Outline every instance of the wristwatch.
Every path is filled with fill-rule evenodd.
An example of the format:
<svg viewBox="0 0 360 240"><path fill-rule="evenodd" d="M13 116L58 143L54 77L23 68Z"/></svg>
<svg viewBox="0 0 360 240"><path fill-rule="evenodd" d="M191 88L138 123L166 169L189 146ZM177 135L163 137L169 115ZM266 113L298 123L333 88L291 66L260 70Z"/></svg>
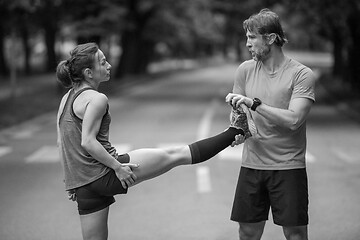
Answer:
<svg viewBox="0 0 360 240"><path fill-rule="evenodd" d="M255 111L258 106L262 104L262 101L260 99L256 98L254 98L253 101L253 103L251 107L249 108L253 111Z"/></svg>

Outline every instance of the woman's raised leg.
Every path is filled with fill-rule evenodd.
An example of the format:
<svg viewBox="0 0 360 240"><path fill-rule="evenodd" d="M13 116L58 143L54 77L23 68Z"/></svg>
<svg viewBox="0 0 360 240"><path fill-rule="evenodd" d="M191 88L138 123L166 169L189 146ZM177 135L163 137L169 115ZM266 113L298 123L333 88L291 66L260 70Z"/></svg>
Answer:
<svg viewBox="0 0 360 240"><path fill-rule="evenodd" d="M174 147L163 149L140 149L132 151L128 153L130 157L130 163L139 164L139 168L134 168L132 169L134 173L137 177L136 184L141 182L158 176L168 171L177 166L191 164L191 155L190 151L189 146L182 146L180 147Z"/></svg>
<svg viewBox="0 0 360 240"><path fill-rule="evenodd" d="M200 163L211 158L224 149L232 144L236 135L240 134L244 135L244 130L230 127L223 132L215 136L198 141L187 146L173 147L165 149L141 149L132 151L128 153L130 157L130 163L139 164L139 167L131 169L137 177L136 184L160 175L179 165L186 165Z"/></svg>

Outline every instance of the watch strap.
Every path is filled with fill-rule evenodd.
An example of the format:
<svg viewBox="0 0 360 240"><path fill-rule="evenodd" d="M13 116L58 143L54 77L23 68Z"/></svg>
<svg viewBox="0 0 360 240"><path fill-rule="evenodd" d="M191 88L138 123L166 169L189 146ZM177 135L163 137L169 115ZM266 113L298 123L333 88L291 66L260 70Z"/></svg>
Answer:
<svg viewBox="0 0 360 240"><path fill-rule="evenodd" d="M262 104L260 103L262 103L260 99L256 98L254 98L253 101L253 103L250 109L253 111L255 111L258 106Z"/></svg>

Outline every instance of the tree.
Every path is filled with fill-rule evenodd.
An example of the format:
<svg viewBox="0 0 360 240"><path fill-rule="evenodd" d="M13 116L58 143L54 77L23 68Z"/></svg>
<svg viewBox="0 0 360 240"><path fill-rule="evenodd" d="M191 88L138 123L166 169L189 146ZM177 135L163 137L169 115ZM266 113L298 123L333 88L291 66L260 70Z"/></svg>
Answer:
<svg viewBox="0 0 360 240"><path fill-rule="evenodd" d="M61 8L62 0L35 0L34 3L35 10L33 16L36 22L44 31L44 35L46 50L46 70L52 72L54 71L57 65L57 58L55 50L56 36L58 32L59 28L59 14L63 13Z"/></svg>
<svg viewBox="0 0 360 240"><path fill-rule="evenodd" d="M5 51L4 53L5 45L5 38L7 30L6 27L8 25L4 24L0 24L0 75L8 75L9 73L9 69L7 63L5 59ZM0 1L0 19L1 23L4 23L8 21L6 21L9 17L9 11L8 7L5 3L5 1Z"/></svg>
<svg viewBox="0 0 360 240"><path fill-rule="evenodd" d="M353 88L360 92L360 77L359 68L360 62L359 58L360 54L360 47L357 41L360 39L360 3L354 0L350 2L350 12L347 19L347 23L349 30L350 34L350 41L348 49L347 48L348 56L349 74L347 78Z"/></svg>
<svg viewBox="0 0 360 240"><path fill-rule="evenodd" d="M204 54L208 54L212 53L223 37L221 33L219 24L213 14L211 7L213 1L207 0L185 0L181 1L173 0L128 0L123 2L126 9L126 14L124 20L126 24L121 34L121 46L123 51L117 71L118 75L141 73L145 72L149 63L157 56L156 47L160 45L166 47L168 56L186 56L195 57Z"/></svg>
<svg viewBox="0 0 360 240"><path fill-rule="evenodd" d="M309 19L317 28L317 34L321 35L332 43L332 53L334 61L332 72L335 76L339 76L344 80L350 83L353 88L360 90L360 77L358 73L358 68L359 62L358 58L359 54L359 47L356 42L360 36L360 25L359 21L360 11L360 3L356 0L339 1L333 0L305 0L307 1L289 2L285 1L287 9L299 11L303 13L303 17Z"/></svg>
<svg viewBox="0 0 360 240"><path fill-rule="evenodd" d="M7 63L5 59L4 44L6 37L12 36L12 41L15 39L20 38L22 45L25 69L26 74L31 72L30 62L31 48L29 44L29 39L30 35L29 32L33 29L33 22L31 16L32 12L34 9L30 1L28 0L15 0L11 1L1 1L0 5L1 7L1 16L2 20L8 24L3 24L0 27L0 42L1 46L0 55L0 66L1 72L6 74L8 72L7 67Z"/></svg>

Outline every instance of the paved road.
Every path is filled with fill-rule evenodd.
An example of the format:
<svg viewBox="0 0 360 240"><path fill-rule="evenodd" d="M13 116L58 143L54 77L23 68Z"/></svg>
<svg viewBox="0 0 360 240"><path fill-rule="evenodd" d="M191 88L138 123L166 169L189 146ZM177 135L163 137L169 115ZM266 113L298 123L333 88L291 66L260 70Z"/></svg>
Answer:
<svg viewBox="0 0 360 240"><path fill-rule="evenodd" d="M237 239L237 225L229 220L229 216L238 172L241 162L241 146L234 148L229 148L204 164L177 168L160 177L133 187L126 196L116 196L117 202L111 207L110 220L110 239L146 239L233 240ZM225 94L231 90L233 76L236 66L228 65L174 74L154 82L147 82L140 86L131 86L122 95L111 98L112 129L110 138L120 151L144 147L163 147L175 144L185 144L221 131L227 127L229 107L223 102ZM61 166L57 154L55 143L55 114L53 113L0 133L0 239L9 240L34 239L81 239L80 226L75 204L67 200L63 190ZM322 90L319 89L319 100L311 112L308 124L308 152L307 159L310 189L310 238L318 240L340 239L345 240L356 240L360 238L360 209L357 205L360 199L359 187L360 183L360 125L346 116L339 113L337 109L321 101ZM268 220L263 239L268 240L283 239L281 229Z"/></svg>

